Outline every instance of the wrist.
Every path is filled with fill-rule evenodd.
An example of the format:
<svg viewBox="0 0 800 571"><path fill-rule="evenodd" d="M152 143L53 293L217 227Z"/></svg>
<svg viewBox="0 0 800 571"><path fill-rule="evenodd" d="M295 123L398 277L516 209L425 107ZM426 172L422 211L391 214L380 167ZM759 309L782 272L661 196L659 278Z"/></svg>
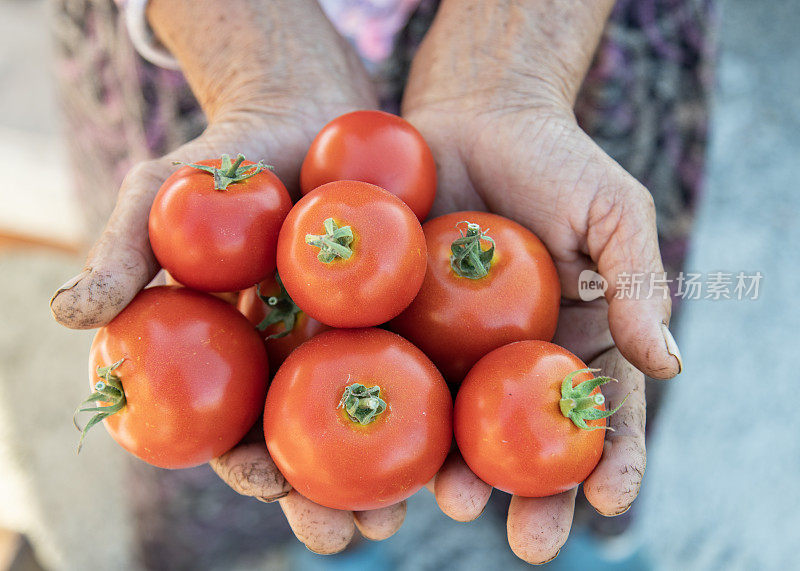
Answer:
<svg viewBox="0 0 800 571"><path fill-rule="evenodd" d="M443 0L435 21L424 42L412 68L411 101L415 100L414 83L423 84L425 91L437 91L440 98L448 97L478 96L482 104L495 105L537 104L571 109L602 33L605 21L613 4L613 0Z"/></svg>
<svg viewBox="0 0 800 571"><path fill-rule="evenodd" d="M361 102L368 108L373 100L371 87L358 57L334 29L315 0L276 0L266 3L256 0L150 0L147 7L147 18L158 39L177 59L193 91L211 123L243 112L282 115L297 108L299 103L326 97L332 105Z"/></svg>

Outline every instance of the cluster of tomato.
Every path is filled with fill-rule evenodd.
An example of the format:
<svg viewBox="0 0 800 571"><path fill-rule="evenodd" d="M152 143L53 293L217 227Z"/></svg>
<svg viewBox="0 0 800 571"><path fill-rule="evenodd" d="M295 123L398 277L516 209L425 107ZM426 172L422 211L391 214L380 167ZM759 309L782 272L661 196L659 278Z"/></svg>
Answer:
<svg viewBox="0 0 800 571"><path fill-rule="evenodd" d="M302 198L293 206L284 185L266 166L228 157L184 165L165 181L152 205L149 222L151 246L162 267L182 285L145 288L112 322L97 333L91 349L90 370L94 391L81 410L94 413L85 430L101 420L118 443L140 458L160 467L177 468L200 464L233 448L263 414L264 439L272 459L290 484L307 498L334 509L367 510L404 500L431 479L442 465L454 438L468 465L480 478L499 489L525 496L547 496L572 488L589 474L601 456L606 412L599 386L610 379L597 377L575 356L551 342L557 322L561 291L554 263L541 241L526 228L506 218L484 212L456 212L422 223L433 204L436 182L434 159L420 134L401 118L373 110L342 115L324 128L312 144L301 170ZM209 293L240 291L237 308ZM276 372L268 388L268 363Z"/></svg>

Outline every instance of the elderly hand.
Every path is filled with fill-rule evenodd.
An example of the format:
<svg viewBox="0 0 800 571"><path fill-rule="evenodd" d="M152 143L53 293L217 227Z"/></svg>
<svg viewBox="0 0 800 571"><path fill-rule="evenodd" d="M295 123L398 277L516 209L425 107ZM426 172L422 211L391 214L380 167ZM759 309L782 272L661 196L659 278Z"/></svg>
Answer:
<svg viewBox="0 0 800 571"><path fill-rule="evenodd" d="M620 410L611 417L602 459L583 485L586 498L604 516L624 513L637 495L645 467L644 427L645 423L644 373L664 380L681 372L680 354L667 327L670 316L669 296L632 299L615 297L618 277L624 274L661 274L663 270L657 239L653 201L648 191L592 142L576 123L571 109L612 2L535 0L530 2L445 0L413 63L403 103L403 116L418 128L433 150L439 172L439 187L433 215L460 210L488 210L520 222L541 238L552 254L561 280L563 300L555 342L570 350L588 364L621 381L602 388L611 409L631 393ZM508 514L508 540L516 555L531 563L542 563L555 557L569 534L577 489L544 498L513 497ZM453 453L437 476L433 487L441 510L459 522L478 518L492 490L472 473L458 454ZM605 297L588 303L579 301L578 275L585 269L597 270L610 284Z"/></svg>
<svg viewBox="0 0 800 571"><path fill-rule="evenodd" d="M83 271L57 290L51 301L52 314L64 326L83 329L100 327L111 321L160 270L149 244L148 221L150 206L162 182L177 168L172 161L189 162L243 153L247 158L273 165L277 174L296 197L299 190L297 178L304 155L316 133L329 121L344 112L375 107L377 102L360 60L329 23L315 1L280 0L268 3L245 0L218 2L211 0L154 0L149 3L148 18L161 41L176 56L210 123L205 133L166 156L137 165L127 175L119 191L117 204L103 233L89 254ZM237 492L266 501L278 500L290 524L299 539L313 552L332 553L345 549L357 527L365 537L378 540L390 536L401 526L405 513L405 503L369 512L346 512L320 507L292 491L269 457L262 436L255 435L210 463L219 476Z"/></svg>

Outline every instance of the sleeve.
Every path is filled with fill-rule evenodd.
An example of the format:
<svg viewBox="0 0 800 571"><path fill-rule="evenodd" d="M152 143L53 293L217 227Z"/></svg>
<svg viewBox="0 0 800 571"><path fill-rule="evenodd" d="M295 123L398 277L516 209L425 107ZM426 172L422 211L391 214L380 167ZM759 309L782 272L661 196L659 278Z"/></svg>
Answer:
<svg viewBox="0 0 800 571"><path fill-rule="evenodd" d="M180 66L177 60L156 38L146 19L146 12L147 0L115 0L124 14L126 26L129 36L134 47L141 57L153 64L166 69L179 70Z"/></svg>

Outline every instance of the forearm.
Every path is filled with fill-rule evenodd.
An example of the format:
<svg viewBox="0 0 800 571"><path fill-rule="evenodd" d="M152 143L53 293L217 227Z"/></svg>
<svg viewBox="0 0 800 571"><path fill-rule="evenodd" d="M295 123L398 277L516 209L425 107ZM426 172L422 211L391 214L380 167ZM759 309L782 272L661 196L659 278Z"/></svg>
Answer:
<svg viewBox="0 0 800 571"><path fill-rule="evenodd" d="M353 68L361 64L330 23L315 0L273 0L269 2L248 0L150 0L147 11L148 21L160 40L178 60L192 89L210 120L254 105L265 111L282 111L285 106L296 105L299 94L318 90L327 83L351 76ZM351 90L362 91L366 88L356 80Z"/></svg>
<svg viewBox="0 0 800 571"><path fill-rule="evenodd" d="M550 96L572 105L589 66L614 2L608 0L444 0L423 48L429 51L425 63L426 71L415 71L437 77L449 77L455 84L470 89L495 89L508 87L510 91L549 90Z"/></svg>

